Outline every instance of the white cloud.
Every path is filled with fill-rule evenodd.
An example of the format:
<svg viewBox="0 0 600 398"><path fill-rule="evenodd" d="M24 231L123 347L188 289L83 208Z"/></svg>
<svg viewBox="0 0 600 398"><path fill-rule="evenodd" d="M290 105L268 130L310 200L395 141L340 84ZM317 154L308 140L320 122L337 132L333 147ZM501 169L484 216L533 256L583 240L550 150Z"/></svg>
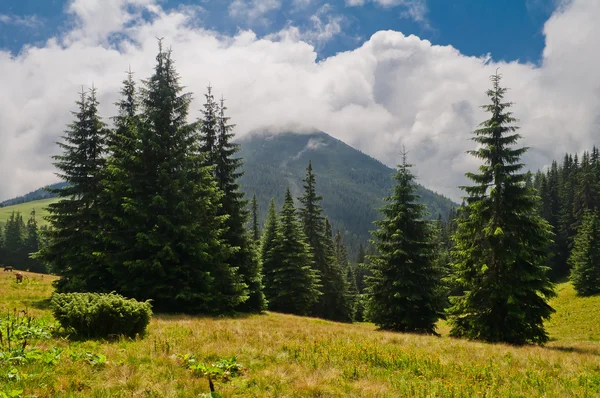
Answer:
<svg viewBox="0 0 600 398"><path fill-rule="evenodd" d="M426 0L345 0L346 6L363 6L368 2L372 2L383 7L389 8L401 6L405 9L402 15L415 21L420 22L428 26L426 15L428 10Z"/></svg>
<svg viewBox="0 0 600 398"><path fill-rule="evenodd" d="M490 87L488 77L499 67L509 91L506 99L515 102L514 111L520 122L523 144L532 147L524 159L532 170L541 167L569 152L590 148L597 141L600 117L600 56L594 49L600 47L600 2L577 0L560 8L545 25L546 44L541 65L495 62L487 57L466 57L450 46L435 46L425 40L391 31L379 31L357 49L338 54L318 62L314 46L297 38L288 40L259 38L251 31L241 31L233 37L225 37L190 24L191 12L185 9L166 12L150 0L113 1L106 11L99 6L106 1L77 0L79 25L63 38L52 39L41 48L27 47L16 56L0 51L0 131L2 142L0 149L0 197L10 197L55 181L50 156L60 150L54 144L70 121L78 90L93 83L99 88L102 116L112 117L124 71L131 65L138 79L149 77L157 48L156 37L164 37L166 46L172 46L177 68L187 89L195 93L192 117L198 115L206 85L211 82L217 95L223 93L238 134L266 126L314 127L323 130L392 166L399 162L401 145L405 145L422 184L457 199L461 193L456 187L465 182L464 172L474 170L479 163L463 152L474 147L470 133L486 116L479 107L486 102L485 91ZM113 17L102 27L92 18L93 10ZM138 16L141 9L153 11L153 21L145 21ZM109 41L108 35L120 33Z"/></svg>
<svg viewBox="0 0 600 398"><path fill-rule="evenodd" d="M268 20L265 16L271 12L281 8L281 0L234 0L229 7L229 14L231 17L251 23L255 23L268 24Z"/></svg>
<svg viewBox="0 0 600 398"><path fill-rule="evenodd" d="M41 19L36 15L27 15L23 16L4 14L0 14L0 24L11 25L16 26L20 26L33 29L39 27L43 24Z"/></svg>
<svg viewBox="0 0 600 398"><path fill-rule="evenodd" d="M313 45L318 50L327 42L342 32L342 25L345 20L342 15L335 15L331 13L332 9L330 5L326 3L321 7L309 18L310 26L303 30L289 23L287 27L278 32L267 35L264 39L273 40L304 41Z"/></svg>

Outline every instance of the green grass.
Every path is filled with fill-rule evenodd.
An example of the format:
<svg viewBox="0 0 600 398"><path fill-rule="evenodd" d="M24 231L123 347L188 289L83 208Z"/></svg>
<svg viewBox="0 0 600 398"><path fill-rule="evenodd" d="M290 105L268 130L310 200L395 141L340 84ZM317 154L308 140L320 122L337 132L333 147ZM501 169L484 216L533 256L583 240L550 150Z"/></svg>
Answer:
<svg viewBox="0 0 600 398"><path fill-rule="evenodd" d="M0 224L4 225L13 212L21 212L23 218L26 223L32 210L35 209L36 213L36 218L39 226L45 225L48 223L43 218L48 215L46 208L49 204L54 203L59 200L56 198L50 198L9 206L0 208Z"/></svg>
<svg viewBox="0 0 600 398"><path fill-rule="evenodd" d="M315 319L271 313L265 315L233 318L213 318L156 314L150 325L148 335L141 340L95 341L74 341L61 334L51 338L31 339L28 343L29 357L21 362L0 361L0 391L14 391L24 397L196 397L209 392L206 372L216 372L226 366L236 371L227 378L215 378L216 390L224 397L574 397L600 397L600 329L597 316L600 311L600 297L585 299L576 297L570 284L557 285L559 296L552 301L557 312L547 326L553 340L545 347L512 347L498 344L494 345L454 339L381 332L368 324L347 325ZM47 328L52 330L52 323L46 300L51 292L50 277L31 274L23 285L15 285L14 276L2 273L0 277L0 315L13 308L25 308Z"/></svg>

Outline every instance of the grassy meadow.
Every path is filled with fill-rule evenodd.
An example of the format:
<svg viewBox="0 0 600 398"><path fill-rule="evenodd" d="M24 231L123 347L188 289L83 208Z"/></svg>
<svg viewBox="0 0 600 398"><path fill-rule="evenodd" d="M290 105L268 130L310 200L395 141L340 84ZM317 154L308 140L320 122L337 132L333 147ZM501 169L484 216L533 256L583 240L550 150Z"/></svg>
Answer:
<svg viewBox="0 0 600 398"><path fill-rule="evenodd" d="M155 314L145 338L140 340L94 341L74 341L55 328L48 306L52 277L28 273L24 284L17 285L12 274L3 271L0 277L0 329L5 334L0 348L0 397L199 397L209 392L208 379L189 369L189 354L207 366L222 360L233 360L242 366L241 374L231 376L229 380L214 380L216 391L225 397L600 397L600 297L578 298L569 284L557 285L559 295L552 303L557 312L547 326L553 340L544 347L514 347L471 342L444 337L430 337L383 332L368 324L345 325L322 320L271 313L239 318L211 318ZM5 332L9 318L29 324L26 355L16 358L10 356ZM25 310L34 320L23 321ZM448 328L441 324L440 330L444 334Z"/></svg>
<svg viewBox="0 0 600 398"><path fill-rule="evenodd" d="M35 209L36 213L36 218L39 227L48 223L43 218L48 215L46 208L50 203L56 202L59 198L47 198L49 199L44 199L0 208L0 225L4 225L13 212L21 212L23 218L26 223L32 210Z"/></svg>

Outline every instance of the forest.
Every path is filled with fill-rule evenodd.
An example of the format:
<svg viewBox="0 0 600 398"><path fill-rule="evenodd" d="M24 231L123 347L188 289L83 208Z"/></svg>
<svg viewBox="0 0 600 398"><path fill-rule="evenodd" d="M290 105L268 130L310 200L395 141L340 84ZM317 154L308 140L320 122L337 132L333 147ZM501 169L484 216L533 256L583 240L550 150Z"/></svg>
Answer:
<svg viewBox="0 0 600 398"><path fill-rule="evenodd" d="M279 187L285 199L280 209L272 199L263 226L256 197L246 198L240 187L242 161L224 98L215 98L212 87L208 86L199 120L188 120L192 94L184 92L170 50L164 50L160 40L153 75L138 83L130 71L122 82L121 97L110 127L98 113L97 87L80 93L72 121L59 144L61 154L54 157L59 177L68 184L50 190L62 200L49 205L48 228L38 231L34 213L25 225L21 215L15 213L4 227L3 248L5 262L20 259L33 270L41 264L59 278L54 285L58 292L114 292L139 300L151 299L155 312L221 315L270 311L323 318L343 322L368 321L385 330L435 335L439 319L447 320L453 337L514 344L543 344L549 340L543 323L555 312L548 302L555 295L553 282L570 277L580 296L600 293L600 221L596 210L600 201L600 158L597 148L580 156L566 155L561 166L554 162L547 171L527 172L521 159L528 149L518 146L520 135L498 73L492 75L487 104L482 107L490 116L472 133L473 149L469 153L483 163L478 169L466 174L472 185L464 186L464 202L446 219L428 220L426 206L418 202L417 185L405 150L394 177L394 184L374 225L372 238L359 246L356 258L350 258L341 235L323 214L318 175L308 161L301 195L294 197L289 187Z"/></svg>

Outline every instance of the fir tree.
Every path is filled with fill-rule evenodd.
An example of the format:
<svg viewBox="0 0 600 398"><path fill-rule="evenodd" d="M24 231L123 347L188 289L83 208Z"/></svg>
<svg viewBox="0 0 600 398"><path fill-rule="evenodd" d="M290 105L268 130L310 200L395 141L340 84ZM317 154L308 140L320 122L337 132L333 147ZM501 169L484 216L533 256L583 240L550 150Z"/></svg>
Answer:
<svg viewBox="0 0 600 398"><path fill-rule="evenodd" d="M543 343L548 339L542 322L554 312L546 301L554 295L553 286L547 275L546 252L552 236L549 224L538 215L538 198L534 189L525 187L527 175L519 172L524 166L518 161L528 148L515 149L511 147L521 138L513 124L516 120L508 110L512 103L502 102L506 89L500 86L501 75L490 76L494 87L486 93L491 98L491 104L482 107L492 115L490 119L482 123L472 138L481 148L468 152L483 161L479 174L473 173L465 174L476 184L461 188L468 193L463 216L458 219L458 228L454 238L454 274L463 294L451 298L450 319L451 335L493 342L504 342L512 344Z"/></svg>
<svg viewBox="0 0 600 398"><path fill-rule="evenodd" d="M319 203L323 198L316 193L316 178L313 172L312 163L309 162L306 176L304 180L304 195L299 199L303 206L300 210L300 216L304 233L312 253L312 261L315 271L320 277L322 285L322 293L313 310L314 315L323 318L347 322L352 320L352 307L348 301L347 290L344 273L347 269L336 261L335 253L327 250L327 238L325 232L325 225L321 207Z"/></svg>
<svg viewBox="0 0 600 398"><path fill-rule="evenodd" d="M587 211L584 215L576 236L573 251L569 259L569 263L572 268L570 278L579 296L587 296L600 294L600 222L597 211Z"/></svg>
<svg viewBox="0 0 600 398"><path fill-rule="evenodd" d="M274 265L265 270L265 282L269 307L272 311L302 315L308 315L321 294L318 274L313 268L310 249L296 215L292 196L288 187L280 217L280 222L277 233L275 245L272 249L270 255Z"/></svg>
<svg viewBox="0 0 600 398"><path fill-rule="evenodd" d="M404 153L402 164L398 166L398 171L395 176L396 183L392 195L386 199L387 203L381 210L384 219L376 222L378 228L374 233L374 243L380 254L371 257L370 269L373 274L366 279L368 296L367 307L368 318L382 329L404 332L435 334L435 324L442 315L443 307L438 294L441 276L439 270L435 268L431 229L428 222L422 219L425 215L424 205L417 203L416 185Z"/></svg>
<svg viewBox="0 0 600 398"><path fill-rule="evenodd" d="M258 255L254 247L251 237L245 227L248 217L248 213L246 209L247 203L237 181L244 174L238 171L242 166L242 160L233 156L240 151L239 144L231 142L234 136L232 132L234 125L229 124L229 117L225 116L224 100L221 98L217 123L217 136L215 173L216 181L223 194L221 201L220 214L227 216L226 226L227 228L223 237L230 246L236 249L228 261L238 269L243 281L248 287L248 299L237 309L247 312L260 312L266 308L265 299L263 293L262 277Z"/></svg>
<svg viewBox="0 0 600 398"><path fill-rule="evenodd" d="M103 170L105 161L104 156L106 149L106 128L98 114L98 102L96 96L96 89L92 88L87 95L83 91L77 104L80 110L73 113L75 118L59 144L64 154L55 156L58 177L69 184L64 188L52 190L61 200L48 206L49 215L47 219L52 227L46 233L49 244L34 256L45 262L50 270L62 278L55 283L58 291L104 291L110 289L112 285L110 275L97 254L101 249L98 238L100 222L100 211L98 203L103 187Z"/></svg>
<svg viewBox="0 0 600 398"><path fill-rule="evenodd" d="M226 262L231 255L231 248L223 239L225 216L218 214L222 196L209 167L203 166L205 158L199 155L199 145L195 129L197 124L187 124L187 117L192 95L184 93L169 50L164 52L160 43L153 75L142 84L138 133L132 159L136 172L131 186L130 197L126 198L122 224L128 226L131 236L135 238L132 246L120 248L127 251L122 266L113 270L119 293L138 299L153 299L155 308L162 311L224 313L232 311L247 298L243 293L245 287L237 273L237 269Z"/></svg>

